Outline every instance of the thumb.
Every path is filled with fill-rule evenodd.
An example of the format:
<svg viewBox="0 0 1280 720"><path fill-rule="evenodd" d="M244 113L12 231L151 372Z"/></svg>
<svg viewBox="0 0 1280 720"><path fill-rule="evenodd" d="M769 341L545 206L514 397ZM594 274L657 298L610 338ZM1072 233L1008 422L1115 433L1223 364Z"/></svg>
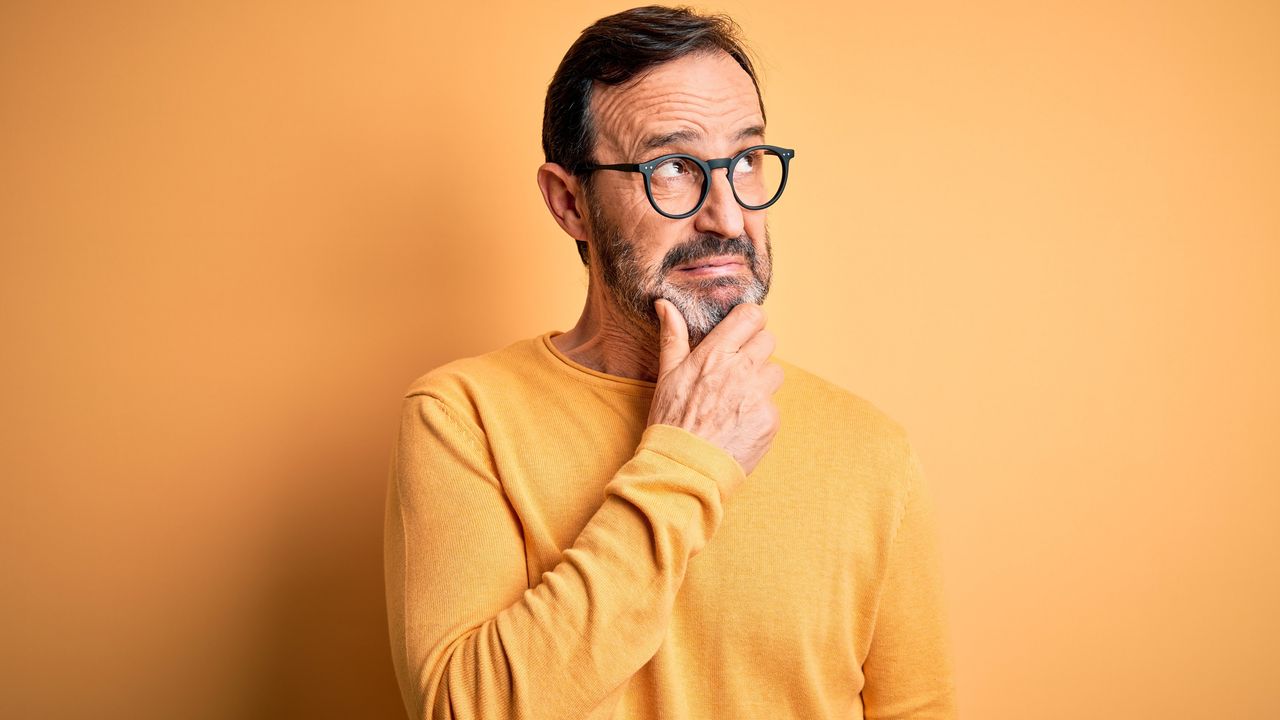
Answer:
<svg viewBox="0 0 1280 720"><path fill-rule="evenodd" d="M655 301L655 309L659 318L659 367L658 374L660 378L683 361L690 354L688 331L683 315L679 311L670 301L660 298Z"/></svg>

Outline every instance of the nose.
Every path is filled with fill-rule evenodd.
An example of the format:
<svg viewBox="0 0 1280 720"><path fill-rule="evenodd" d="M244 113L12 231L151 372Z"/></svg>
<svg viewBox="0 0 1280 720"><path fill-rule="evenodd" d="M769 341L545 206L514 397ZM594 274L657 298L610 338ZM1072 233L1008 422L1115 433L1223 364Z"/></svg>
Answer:
<svg viewBox="0 0 1280 720"><path fill-rule="evenodd" d="M728 177L728 169L715 168L711 172L711 181L707 197L702 208L694 216L694 225L696 230L728 238L736 238L742 236L744 229L744 210L735 199Z"/></svg>

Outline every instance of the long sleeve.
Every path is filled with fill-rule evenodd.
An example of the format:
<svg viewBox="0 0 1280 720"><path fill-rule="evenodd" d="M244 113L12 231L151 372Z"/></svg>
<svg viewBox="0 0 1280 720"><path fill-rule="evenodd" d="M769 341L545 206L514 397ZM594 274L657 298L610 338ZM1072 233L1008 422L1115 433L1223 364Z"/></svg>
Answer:
<svg viewBox="0 0 1280 720"><path fill-rule="evenodd" d="M865 684L862 692L865 718L882 720L950 720L956 717L955 694L950 643L946 624L939 554L935 527L933 502L916 452L908 446L906 497L902 517L892 543L868 655L863 665Z"/></svg>
<svg viewBox="0 0 1280 720"><path fill-rule="evenodd" d="M722 487L743 472L731 455L683 429L661 425L647 427L633 456L607 481L599 507L557 565L539 578L527 578L522 527L498 476L481 431L433 396L412 394L406 400L387 493L385 551L388 612L394 663L405 704L412 718L581 718L607 714L627 680L651 658L662 643L689 559L705 546L722 519Z"/></svg>

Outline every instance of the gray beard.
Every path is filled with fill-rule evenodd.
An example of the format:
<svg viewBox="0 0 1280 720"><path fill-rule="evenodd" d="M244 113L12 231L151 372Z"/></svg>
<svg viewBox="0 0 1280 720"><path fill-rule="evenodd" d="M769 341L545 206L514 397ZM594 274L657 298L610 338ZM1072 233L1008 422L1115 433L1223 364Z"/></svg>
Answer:
<svg viewBox="0 0 1280 720"><path fill-rule="evenodd" d="M690 348L695 347L736 305L744 302L762 304L768 294L772 267L771 242L766 224L766 257L760 258L749 238L743 236L728 239L704 233L669 250L657 267L644 267L634 253L634 245L626 240L619 229L603 216L598 202L590 202L590 223L602 281L624 317L645 334L657 337L659 322L653 303L659 297L669 300L682 314L688 327ZM743 256L751 277L730 276L696 279L676 284L666 279L675 268L699 259L722 254ZM725 296L713 291L726 287L738 288L739 292Z"/></svg>

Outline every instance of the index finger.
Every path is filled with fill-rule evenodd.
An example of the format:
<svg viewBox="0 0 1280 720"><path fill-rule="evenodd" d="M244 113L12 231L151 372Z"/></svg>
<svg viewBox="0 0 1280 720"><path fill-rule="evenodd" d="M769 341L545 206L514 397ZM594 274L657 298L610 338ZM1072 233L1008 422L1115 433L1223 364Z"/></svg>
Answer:
<svg viewBox="0 0 1280 720"><path fill-rule="evenodd" d="M733 353L738 351L742 346L764 328L766 317L761 305L743 302L733 307L725 318L705 336L698 349L705 347L710 350Z"/></svg>

